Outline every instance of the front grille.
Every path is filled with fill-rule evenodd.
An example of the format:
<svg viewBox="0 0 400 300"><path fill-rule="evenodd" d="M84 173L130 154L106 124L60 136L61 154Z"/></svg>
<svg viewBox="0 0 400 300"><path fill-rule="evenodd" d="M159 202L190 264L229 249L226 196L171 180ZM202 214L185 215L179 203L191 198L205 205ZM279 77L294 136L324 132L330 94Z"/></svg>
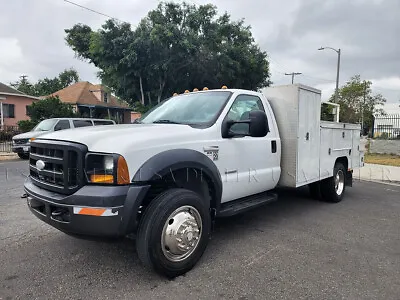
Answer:
<svg viewBox="0 0 400 300"><path fill-rule="evenodd" d="M69 142L53 141L35 141L31 143L30 158L30 175L34 184L45 189L64 194L72 194L84 184L84 159L87 149L84 145ZM37 164L40 159L44 164L44 168L40 169L40 162Z"/></svg>
<svg viewBox="0 0 400 300"><path fill-rule="evenodd" d="M15 139L13 140L16 145L19 145L28 143L29 139Z"/></svg>

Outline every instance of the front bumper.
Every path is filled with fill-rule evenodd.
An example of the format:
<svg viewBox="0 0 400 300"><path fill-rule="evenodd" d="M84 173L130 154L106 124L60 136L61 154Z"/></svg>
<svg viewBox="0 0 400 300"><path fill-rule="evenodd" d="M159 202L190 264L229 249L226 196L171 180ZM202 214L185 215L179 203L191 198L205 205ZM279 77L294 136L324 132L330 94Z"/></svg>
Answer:
<svg viewBox="0 0 400 300"><path fill-rule="evenodd" d="M138 216L139 208L145 196L149 186L84 186L72 195L64 195L46 190L34 185L29 175L24 184L24 189L27 195L27 204L32 213L41 220L63 232L73 235L99 237L120 237L136 231L138 223Z"/></svg>
<svg viewBox="0 0 400 300"><path fill-rule="evenodd" d="M13 144L12 147L12 151L15 153L29 153L30 151L30 145L21 145Z"/></svg>

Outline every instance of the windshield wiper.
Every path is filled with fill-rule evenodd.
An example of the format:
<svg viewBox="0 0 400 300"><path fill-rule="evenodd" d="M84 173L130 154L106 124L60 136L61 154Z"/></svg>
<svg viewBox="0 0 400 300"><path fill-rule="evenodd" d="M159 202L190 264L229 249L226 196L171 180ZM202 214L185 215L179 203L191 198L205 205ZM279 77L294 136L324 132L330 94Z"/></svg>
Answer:
<svg viewBox="0 0 400 300"><path fill-rule="evenodd" d="M158 123L173 124L182 124L182 123L166 119L162 119L158 120L152 122L154 123Z"/></svg>

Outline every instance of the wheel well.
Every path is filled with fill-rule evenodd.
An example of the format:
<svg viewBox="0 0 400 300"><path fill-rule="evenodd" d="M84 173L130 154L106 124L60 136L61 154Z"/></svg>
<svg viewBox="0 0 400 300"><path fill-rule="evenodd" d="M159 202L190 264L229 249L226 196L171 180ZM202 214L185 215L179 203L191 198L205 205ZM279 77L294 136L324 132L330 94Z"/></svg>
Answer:
<svg viewBox="0 0 400 300"><path fill-rule="evenodd" d="M348 169L348 158L346 157L340 157L336 159L335 166L337 162L338 164L338 162L343 164L345 168L346 172Z"/></svg>
<svg viewBox="0 0 400 300"><path fill-rule="evenodd" d="M210 208L216 208L217 204L216 195L216 190L210 177L200 170L196 168L182 168L167 173L167 175L157 179L149 182L151 186L142 204L143 207L147 207L150 202L158 195L164 191L170 188L184 188L193 191L197 193L210 204Z"/></svg>

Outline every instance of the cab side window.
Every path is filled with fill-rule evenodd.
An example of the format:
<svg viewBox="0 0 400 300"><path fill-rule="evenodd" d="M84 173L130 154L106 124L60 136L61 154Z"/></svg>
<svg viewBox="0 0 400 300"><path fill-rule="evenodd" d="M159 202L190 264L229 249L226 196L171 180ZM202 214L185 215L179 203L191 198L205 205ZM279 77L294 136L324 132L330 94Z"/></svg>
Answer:
<svg viewBox="0 0 400 300"><path fill-rule="evenodd" d="M70 127L70 125L69 120L61 120L55 125L54 130L55 131L67 129L71 128Z"/></svg>
<svg viewBox="0 0 400 300"><path fill-rule="evenodd" d="M89 126L93 126L93 124L91 120L73 120L74 127L76 128Z"/></svg>
<svg viewBox="0 0 400 300"><path fill-rule="evenodd" d="M250 111L258 110L265 111L261 100L259 97L251 95L239 95L235 100L232 105L227 115L226 119L235 121L244 120L248 120ZM235 124L231 126L231 132L239 135L244 134L249 134L249 124L241 123L243 124Z"/></svg>

